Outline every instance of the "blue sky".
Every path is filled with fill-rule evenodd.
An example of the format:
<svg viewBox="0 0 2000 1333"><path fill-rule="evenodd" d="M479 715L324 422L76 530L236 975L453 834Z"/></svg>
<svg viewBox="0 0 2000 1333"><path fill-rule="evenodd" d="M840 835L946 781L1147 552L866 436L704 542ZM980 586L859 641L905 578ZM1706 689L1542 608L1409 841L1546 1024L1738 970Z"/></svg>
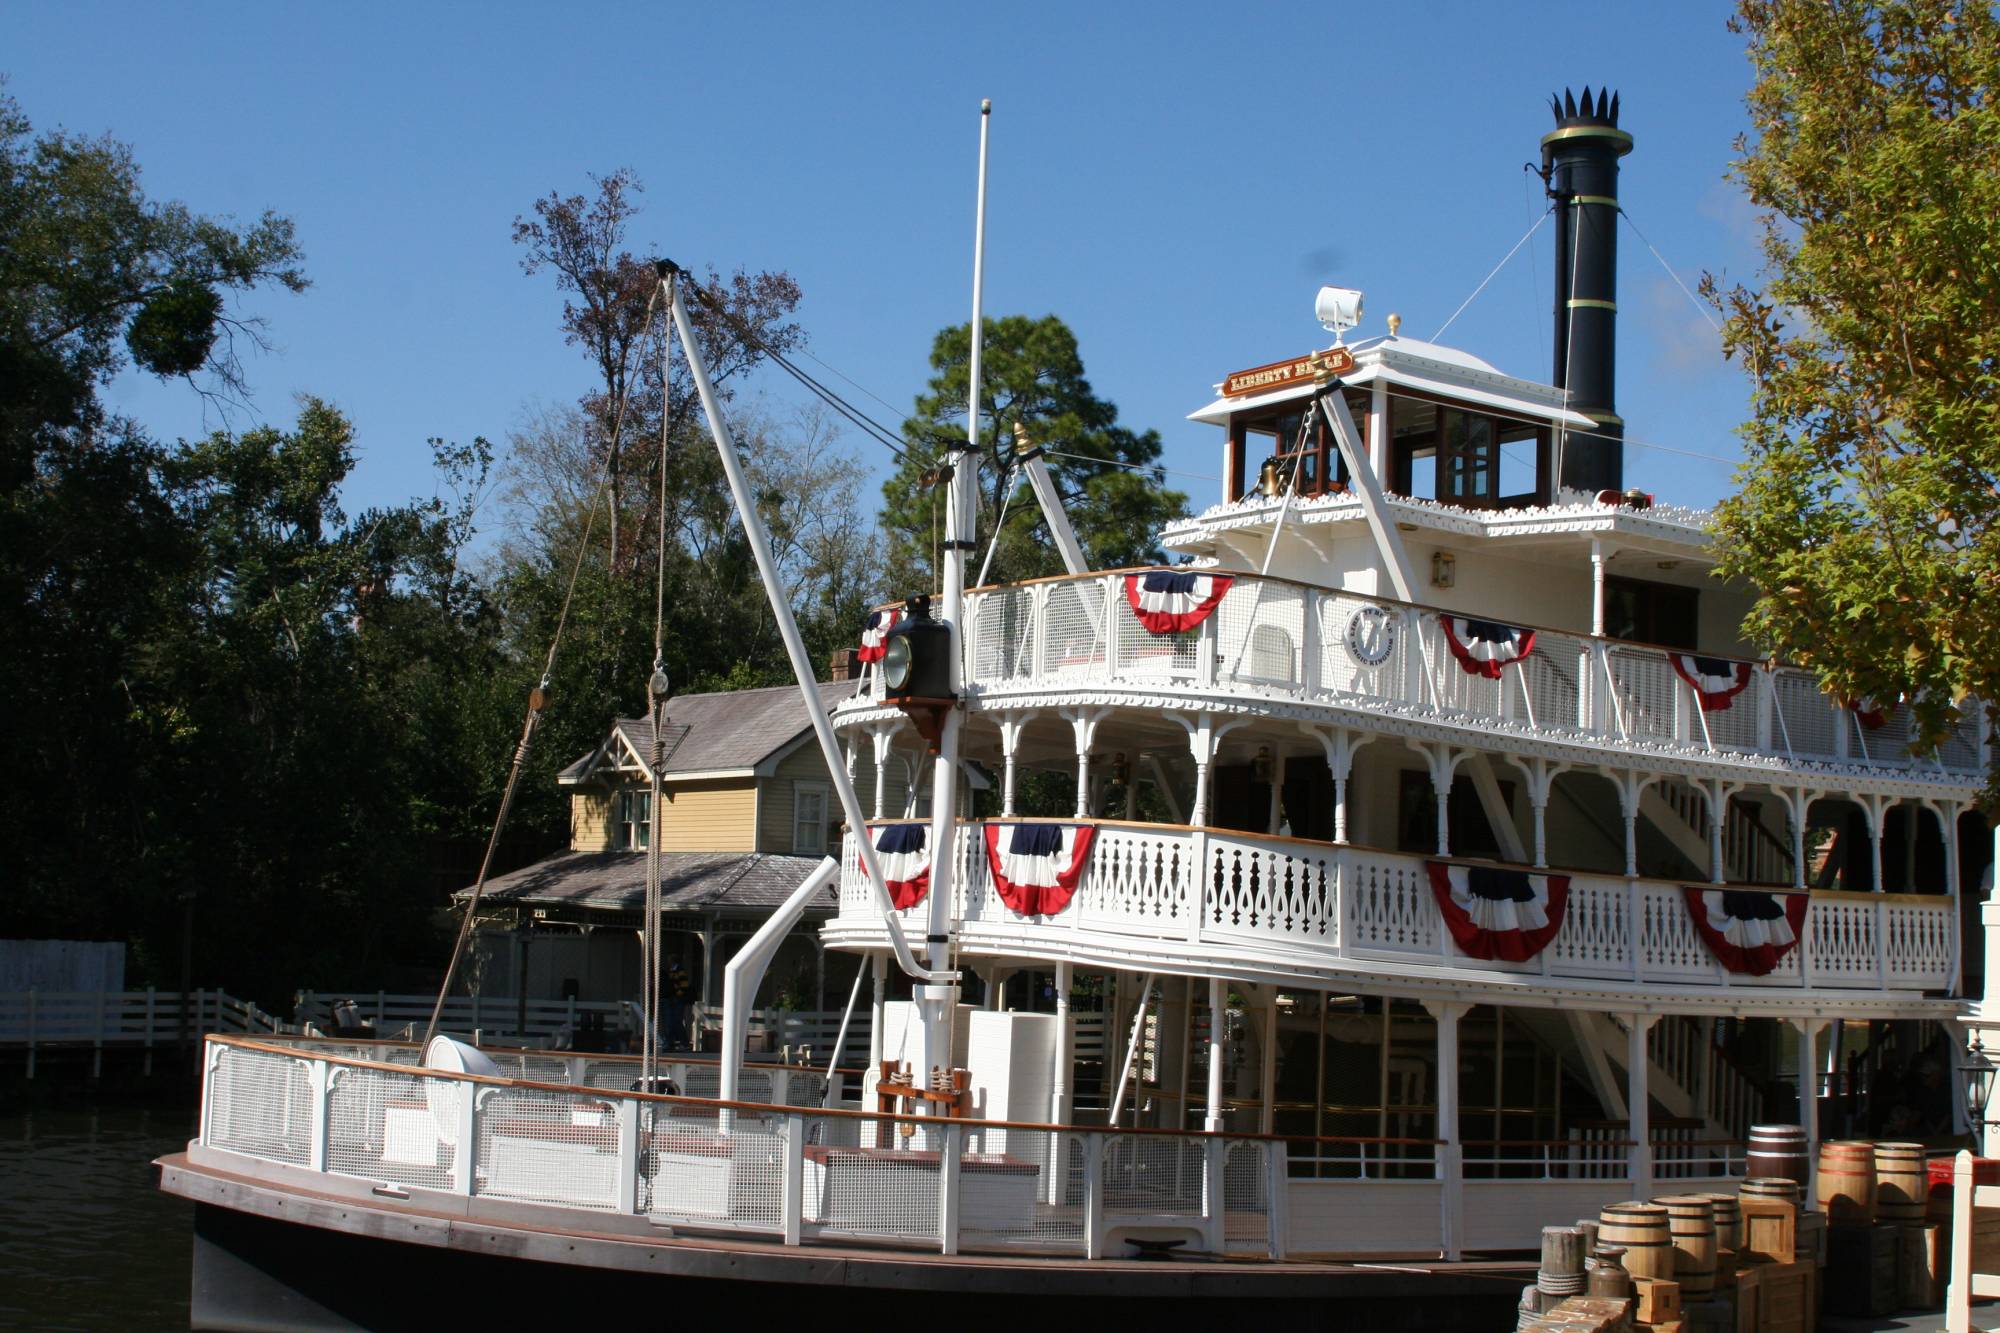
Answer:
<svg viewBox="0 0 2000 1333"><path fill-rule="evenodd" d="M1226 372L1325 344L1310 307L1322 282L1367 292L1366 335L1398 311L1406 333L1428 338L1531 225L1544 204L1522 173L1547 127L1550 91L1609 82L1638 144L1621 181L1630 226L1621 234L1620 406L1632 446L1627 480L1682 503L1712 503L1731 483L1729 460L1747 394L1711 330L1639 239L1641 231L1691 286L1701 269L1749 279L1758 264L1754 220L1727 174L1750 70L1722 3L1599 3L910 5L200 5L17 4L0 9L0 71L34 123L132 143L151 194L247 219L270 207L295 219L315 286L303 296L260 296L276 349L251 361L252 420L286 420L299 392L328 397L356 421L360 457L349 508L431 493L426 436L504 438L530 403L569 401L588 380L583 359L561 340L553 283L522 275L508 228L543 193L585 189L587 174L629 165L649 187L634 240L689 265L788 269L801 285L812 354L893 406L849 394L892 425L922 385L934 331L968 317L978 101L994 99L987 313L1061 314L1077 331L1091 380L1133 426L1157 428L1197 505L1216 499L1219 433L1183 420ZM1544 225L1444 338L1518 375L1548 378L1551 228ZM182 388L127 380L116 400L162 436L189 436L220 423ZM790 383L773 375L750 387L782 406ZM887 455L849 436L878 471Z"/></svg>

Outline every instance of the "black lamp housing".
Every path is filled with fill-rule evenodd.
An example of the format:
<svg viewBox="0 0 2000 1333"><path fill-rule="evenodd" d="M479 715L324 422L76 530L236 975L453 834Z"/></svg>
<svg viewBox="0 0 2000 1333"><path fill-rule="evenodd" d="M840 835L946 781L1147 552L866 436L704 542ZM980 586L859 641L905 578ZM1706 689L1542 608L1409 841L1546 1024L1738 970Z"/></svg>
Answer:
<svg viewBox="0 0 2000 1333"><path fill-rule="evenodd" d="M955 697L951 689L952 632L949 625L930 616L930 596L920 594L907 599L904 617L884 636L883 693L888 700L920 699L946 701Z"/></svg>

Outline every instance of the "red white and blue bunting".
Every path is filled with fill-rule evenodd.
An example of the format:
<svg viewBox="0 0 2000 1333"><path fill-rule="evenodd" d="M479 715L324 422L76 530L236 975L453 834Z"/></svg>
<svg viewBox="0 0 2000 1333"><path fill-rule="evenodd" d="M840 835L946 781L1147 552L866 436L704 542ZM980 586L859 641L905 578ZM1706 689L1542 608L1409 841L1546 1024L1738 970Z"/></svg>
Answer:
<svg viewBox="0 0 2000 1333"><path fill-rule="evenodd" d="M867 663L879 661L884 655L886 648L885 640L888 631L902 619L902 611L896 607L871 612L865 623L856 657L860 662Z"/></svg>
<svg viewBox="0 0 2000 1333"><path fill-rule="evenodd" d="M1691 919L1713 955L1729 972L1758 976L1768 975L1802 938L1804 920L1809 903L1808 895L1682 886Z"/></svg>
<svg viewBox="0 0 2000 1333"><path fill-rule="evenodd" d="M1494 866L1426 862L1426 871L1441 914L1457 946L1472 959L1520 962L1534 957L1558 934L1566 911L1569 877Z"/></svg>
<svg viewBox="0 0 2000 1333"><path fill-rule="evenodd" d="M1752 665L1747 662L1683 653L1671 653L1667 655L1673 669L1694 691L1704 712L1724 711L1730 708L1735 698L1749 686L1752 678Z"/></svg>
<svg viewBox="0 0 2000 1333"><path fill-rule="evenodd" d="M1165 570L1154 570L1126 575L1125 580L1126 597L1140 623L1153 635L1163 635L1193 629L1210 615L1233 583L1233 576Z"/></svg>
<svg viewBox="0 0 2000 1333"><path fill-rule="evenodd" d="M875 826L875 849L887 892L895 909L904 909L914 906L926 896L930 882L930 858L927 848L927 827L920 822Z"/></svg>
<svg viewBox="0 0 2000 1333"><path fill-rule="evenodd" d="M1469 674L1498 679L1504 667L1527 657L1533 650L1535 631L1479 619L1446 615L1440 617L1448 647L1463 669Z"/></svg>
<svg viewBox="0 0 2000 1333"><path fill-rule="evenodd" d="M1085 869L1095 829L1088 825L1032 823L990 824L985 825L985 841L989 868L1001 900L1012 910L1024 916L1046 916L1060 912L1070 901Z"/></svg>
<svg viewBox="0 0 2000 1333"><path fill-rule="evenodd" d="M1877 730L1884 726L1900 702L1900 699L1887 702L1873 699L1851 700L1846 705L1856 716L1863 726L1869 730Z"/></svg>

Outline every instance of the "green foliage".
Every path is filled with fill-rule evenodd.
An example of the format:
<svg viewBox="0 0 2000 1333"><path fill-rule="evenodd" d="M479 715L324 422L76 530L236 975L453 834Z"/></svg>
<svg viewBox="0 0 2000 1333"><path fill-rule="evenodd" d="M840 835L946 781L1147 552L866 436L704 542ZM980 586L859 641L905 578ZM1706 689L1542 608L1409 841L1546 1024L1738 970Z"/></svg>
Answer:
<svg viewBox="0 0 2000 1333"><path fill-rule="evenodd" d="M1163 474L1153 467L1162 452L1157 431L1138 433L1118 424L1116 406L1097 396L1086 377L1074 333L1054 315L1035 320L1020 315L986 320L983 339L980 477L982 546L1007 511L988 581L1001 582L1062 573L1061 559L1047 535L1030 488L1017 472L1003 491L1003 475L1020 425L1032 443L1050 450L1049 468L1091 568L1113 568L1161 559L1152 535L1162 524L1185 513L1186 496L1163 487ZM940 440L964 435L970 352L970 324L943 329L935 338L930 360L935 373L904 429L912 447L900 469L885 483L882 525L889 541L889 566L901 572L903 593L935 586L934 542L942 536L944 490L924 480L940 464Z"/></svg>
<svg viewBox="0 0 2000 1333"><path fill-rule="evenodd" d="M1757 80L1747 99L1756 136L1739 145L1738 174L1764 219L1765 286L1708 289L1727 311L1726 346L1754 381L1754 418L1743 431L1749 457L1718 517L1724 574L1748 577L1761 592L1746 628L1759 643L1813 670L1836 698L1911 700L1925 738L1940 736L1967 695L2000 700L2000 488L2000 231L2000 106L2000 23L1986 4L1930 0L1742 0L1735 26L1747 35Z"/></svg>

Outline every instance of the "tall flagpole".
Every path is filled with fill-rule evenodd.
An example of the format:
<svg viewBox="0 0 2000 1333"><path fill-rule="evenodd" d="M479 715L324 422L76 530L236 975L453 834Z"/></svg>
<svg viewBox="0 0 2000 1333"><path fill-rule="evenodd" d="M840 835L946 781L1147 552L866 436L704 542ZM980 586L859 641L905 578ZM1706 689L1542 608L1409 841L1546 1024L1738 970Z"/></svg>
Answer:
<svg viewBox="0 0 2000 1333"><path fill-rule="evenodd" d="M983 289L988 150L991 102L982 100L975 222L973 287L966 437L949 447L945 542L942 566L942 618L951 629L950 683L961 703L946 712L933 765L932 816L929 843L932 850L926 961L933 974L950 970L950 926L958 819L959 760L963 713L964 597L968 558L976 547L974 528L977 500L983 335ZM947 1078L960 1053L952 1051L952 1021L959 988L953 983L920 986L918 993L923 1035L917 1075Z"/></svg>

